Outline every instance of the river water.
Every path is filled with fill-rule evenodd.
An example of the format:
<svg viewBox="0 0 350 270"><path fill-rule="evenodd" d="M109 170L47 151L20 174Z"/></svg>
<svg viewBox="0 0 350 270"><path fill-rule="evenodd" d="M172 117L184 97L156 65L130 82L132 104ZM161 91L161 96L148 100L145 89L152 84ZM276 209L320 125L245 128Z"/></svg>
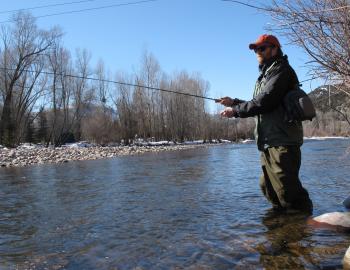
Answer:
<svg viewBox="0 0 350 270"><path fill-rule="evenodd" d="M258 180L260 174L259 155L254 144L232 144L172 152L150 153L141 155L94 161L80 161L57 165L38 165L21 168L0 168L0 269L206 269L328 269L341 268L341 260L350 242L350 234L343 231L335 231L310 227L302 215L276 215L270 210L270 206L260 192ZM308 140L303 145L303 164L301 170L301 178L314 203L314 215L337 211L345 211L340 202L350 194L350 140L346 139Z"/></svg>

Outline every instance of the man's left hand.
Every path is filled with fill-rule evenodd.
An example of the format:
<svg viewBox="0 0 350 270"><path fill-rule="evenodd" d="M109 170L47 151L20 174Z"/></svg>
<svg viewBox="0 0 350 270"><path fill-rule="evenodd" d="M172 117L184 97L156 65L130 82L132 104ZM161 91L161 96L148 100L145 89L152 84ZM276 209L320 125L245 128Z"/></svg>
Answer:
<svg viewBox="0 0 350 270"><path fill-rule="evenodd" d="M237 113L233 108L229 107L226 108L222 111L221 111L220 115L224 117L230 118L235 117L237 117Z"/></svg>

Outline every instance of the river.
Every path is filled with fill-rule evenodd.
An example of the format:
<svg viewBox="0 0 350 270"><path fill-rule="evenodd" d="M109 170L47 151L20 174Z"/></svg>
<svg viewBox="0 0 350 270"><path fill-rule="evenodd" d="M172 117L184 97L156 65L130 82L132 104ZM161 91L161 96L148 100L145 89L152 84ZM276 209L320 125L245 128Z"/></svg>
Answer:
<svg viewBox="0 0 350 270"><path fill-rule="evenodd" d="M258 181L260 173L259 154L254 144L228 144L173 152L149 153L137 156L127 156L103 160L71 162L57 165L49 164L18 168L0 168L0 269L212 269L328 269L341 268L341 260L350 242L350 233L310 227L302 215L275 215L260 191ZM350 193L350 139L328 139L324 140L307 140L302 147L303 161L300 176L314 203L314 216L333 211L345 211L341 203Z"/></svg>

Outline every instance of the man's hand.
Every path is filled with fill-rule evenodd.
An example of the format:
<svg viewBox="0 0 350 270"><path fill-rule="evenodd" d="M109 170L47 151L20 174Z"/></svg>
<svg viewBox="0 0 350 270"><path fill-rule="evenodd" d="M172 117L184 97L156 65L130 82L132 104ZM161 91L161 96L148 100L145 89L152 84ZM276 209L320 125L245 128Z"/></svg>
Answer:
<svg viewBox="0 0 350 270"><path fill-rule="evenodd" d="M216 99L215 102L218 103L219 103L227 107L233 106L234 100L232 98L228 97L221 97L223 98Z"/></svg>
<svg viewBox="0 0 350 270"><path fill-rule="evenodd" d="M221 111L220 115L224 117L230 118L235 117L237 117L237 112L232 108L231 107L227 107L227 108L224 109L226 110Z"/></svg>
<svg viewBox="0 0 350 270"><path fill-rule="evenodd" d="M237 105L243 102L243 101L236 98L233 99L229 97L221 97L223 98L216 99L215 102L218 103L219 103L227 107L229 107Z"/></svg>

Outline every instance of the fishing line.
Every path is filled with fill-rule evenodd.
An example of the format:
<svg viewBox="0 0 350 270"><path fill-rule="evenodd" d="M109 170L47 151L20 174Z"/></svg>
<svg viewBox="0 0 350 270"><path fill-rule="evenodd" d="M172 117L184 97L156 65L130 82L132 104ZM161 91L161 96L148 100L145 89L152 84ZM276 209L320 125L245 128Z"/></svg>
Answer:
<svg viewBox="0 0 350 270"><path fill-rule="evenodd" d="M136 87L148 89L158 91L171 93L176 94L193 97L209 100L213 100L213 101L217 102L221 99L217 99L200 95L199 95L188 93L187 94L188 90L181 90L177 91L168 89L153 87L137 84L128 83L119 81L103 79L96 79L98 78L80 76L68 74L56 73L45 71L41 71L42 74L49 75L53 75L67 77L81 79L85 79L94 81L112 83L120 85ZM8 68L4 68L0 67L0 70L13 71L15 71L15 69ZM24 69L23 72L36 73L36 71ZM311 80L314 80L312 79L314 78L302 81L303 82ZM334 93L329 96L331 96L335 95L335 93Z"/></svg>
<svg viewBox="0 0 350 270"><path fill-rule="evenodd" d="M139 84L135 84L118 81L113 80L101 79L96 79L98 78L80 76L68 74L56 73L44 71L40 71L40 73L47 75L53 75L67 77L81 79L85 79L95 81L103 82L112 83L120 85L136 87L148 89L152 90L165 92L177 94L187 96L216 101L218 100L216 99L200 95L192 94L186 92L188 91L184 90L177 91L173 90L160 88L141 85ZM0 66L0 70L14 71L17 69L5 68L1 68ZM22 72L36 73L36 71L23 69ZM180 92L180 91L184 91L185 92Z"/></svg>

